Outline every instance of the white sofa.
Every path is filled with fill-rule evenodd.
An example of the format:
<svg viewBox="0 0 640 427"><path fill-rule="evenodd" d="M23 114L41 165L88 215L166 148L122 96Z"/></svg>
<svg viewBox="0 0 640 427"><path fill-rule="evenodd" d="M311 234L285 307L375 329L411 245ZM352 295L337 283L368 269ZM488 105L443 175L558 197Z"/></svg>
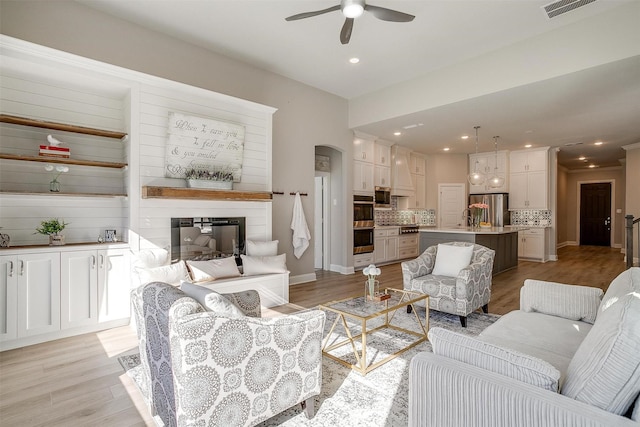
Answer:
<svg viewBox="0 0 640 427"><path fill-rule="evenodd" d="M428 334L434 351L420 353L411 360L409 379L409 426L498 426L639 426L640 420L640 268L631 268L618 276L610 285L605 295L597 288L527 280L521 291L520 309L506 314L475 338L435 327Z"/></svg>

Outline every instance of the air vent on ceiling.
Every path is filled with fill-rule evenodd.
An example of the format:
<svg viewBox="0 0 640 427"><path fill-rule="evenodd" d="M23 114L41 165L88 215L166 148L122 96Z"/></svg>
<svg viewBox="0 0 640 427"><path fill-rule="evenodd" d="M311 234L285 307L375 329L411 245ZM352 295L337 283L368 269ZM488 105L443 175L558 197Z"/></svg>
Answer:
<svg viewBox="0 0 640 427"><path fill-rule="evenodd" d="M596 1L597 0L559 0L543 6L543 8L549 19L553 18L557 16Z"/></svg>
<svg viewBox="0 0 640 427"><path fill-rule="evenodd" d="M564 146L568 147L570 146L581 145L584 143L582 142L568 142L570 143L565 143Z"/></svg>

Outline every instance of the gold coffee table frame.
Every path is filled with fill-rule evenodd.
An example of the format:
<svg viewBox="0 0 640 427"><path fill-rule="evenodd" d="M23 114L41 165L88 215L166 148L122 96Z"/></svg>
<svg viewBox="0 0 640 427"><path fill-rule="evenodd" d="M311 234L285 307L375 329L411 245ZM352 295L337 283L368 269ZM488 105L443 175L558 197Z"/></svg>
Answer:
<svg viewBox="0 0 640 427"><path fill-rule="evenodd" d="M381 302L369 301L362 297L348 298L319 305L320 309L333 312L338 314L323 342L322 354L345 366L350 367L364 376L369 372L419 344L426 341L429 322L429 296L417 292L388 288L384 290L392 297ZM368 366L366 364L367 336L375 332L386 328L396 330L419 338L405 347ZM409 306L411 307L418 325L420 326L421 332L412 331L390 324L397 310ZM352 364L328 352L348 344L350 344L357 363ZM341 321L348 338L337 343L327 346L336 326ZM361 326L361 333L353 336L346 321L346 317L357 320ZM425 304L426 310L424 322L420 319L413 304L422 300ZM367 322L384 315L384 324L367 331ZM362 345L361 353L357 351L355 343L357 339L361 339Z"/></svg>

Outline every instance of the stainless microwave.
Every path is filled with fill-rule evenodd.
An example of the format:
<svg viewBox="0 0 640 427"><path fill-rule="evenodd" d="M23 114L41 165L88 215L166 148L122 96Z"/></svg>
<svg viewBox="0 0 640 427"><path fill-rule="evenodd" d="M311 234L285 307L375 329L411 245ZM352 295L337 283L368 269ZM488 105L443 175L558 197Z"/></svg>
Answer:
<svg viewBox="0 0 640 427"><path fill-rule="evenodd" d="M379 187L375 186L375 208L391 208L391 193L390 188L386 187Z"/></svg>

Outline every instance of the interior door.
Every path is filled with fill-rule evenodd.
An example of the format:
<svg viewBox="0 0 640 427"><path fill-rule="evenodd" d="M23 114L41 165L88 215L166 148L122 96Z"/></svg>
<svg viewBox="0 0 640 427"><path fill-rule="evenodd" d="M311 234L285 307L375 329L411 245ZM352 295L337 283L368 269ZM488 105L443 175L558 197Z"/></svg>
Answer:
<svg viewBox="0 0 640 427"><path fill-rule="evenodd" d="M438 207L438 216L440 223L440 227L454 227L459 225L463 225L463 212L466 207L466 191L465 184L439 184L438 187L439 194Z"/></svg>
<svg viewBox="0 0 640 427"><path fill-rule="evenodd" d="M580 197L580 245L610 246L611 242L611 183L591 183L587 184L581 184Z"/></svg>

